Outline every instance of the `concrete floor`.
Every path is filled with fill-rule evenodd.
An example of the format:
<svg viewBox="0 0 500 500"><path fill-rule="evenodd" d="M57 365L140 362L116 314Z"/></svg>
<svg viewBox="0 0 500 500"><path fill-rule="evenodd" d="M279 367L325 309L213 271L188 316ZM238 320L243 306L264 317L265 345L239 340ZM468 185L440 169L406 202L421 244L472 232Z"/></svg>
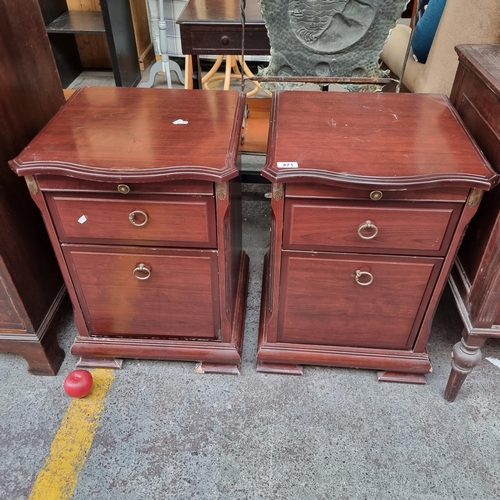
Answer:
<svg viewBox="0 0 500 500"><path fill-rule="evenodd" d="M95 437L72 496L75 500L144 499L257 499L378 499L500 499L500 370L486 360L469 376L454 404L443 401L443 393L449 373L451 348L460 337L462 325L448 288L439 305L428 346L433 368L425 386L379 383L373 371L306 366L303 377L256 373L255 366L263 257L269 244L269 200L263 195L269 186L249 184L244 186L244 247L250 258L250 280L244 339L242 371L240 376L194 374L194 362L126 360L111 386ZM27 499L70 402L61 385L78 360L68 352L77 330L69 310L58 336L67 357L56 377L38 377L28 374L25 361L19 356L0 353L0 493L0 500ZM500 357L500 341L489 341L484 351L485 356ZM245 157L243 167L258 170L264 157Z"/></svg>
<svg viewBox="0 0 500 500"><path fill-rule="evenodd" d="M425 386L379 383L373 371L306 366L303 377L263 374L255 372L262 264L269 241L269 200L263 195L269 186L246 184L244 196L244 246L250 258L250 280L241 376L195 374L193 362L126 360L114 380L91 448L74 492L73 499L336 499L500 499L500 424L499 420L500 370L485 360L469 377L454 403L444 402L443 393L449 371L450 349L459 338L462 326L448 289L438 309L428 348L434 368ZM0 499L27 499L70 401L61 387L67 374L74 369L77 359L68 352L76 331L70 311L60 330L60 342L67 355L57 377L38 377L29 375L22 357L0 354L0 437ZM484 350L486 356L498 356L500 342L490 342ZM246 158L247 168L257 168L264 158Z"/></svg>

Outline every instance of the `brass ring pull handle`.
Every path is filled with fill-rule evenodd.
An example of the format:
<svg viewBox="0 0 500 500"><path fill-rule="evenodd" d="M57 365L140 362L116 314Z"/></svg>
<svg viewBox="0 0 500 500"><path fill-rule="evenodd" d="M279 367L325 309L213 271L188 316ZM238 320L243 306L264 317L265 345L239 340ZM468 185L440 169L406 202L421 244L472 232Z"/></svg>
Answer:
<svg viewBox="0 0 500 500"><path fill-rule="evenodd" d="M133 276L139 280L144 280L148 279L151 275L151 269L148 268L145 264L141 263L133 270Z"/></svg>
<svg viewBox="0 0 500 500"><path fill-rule="evenodd" d="M369 219L359 226L358 231L358 235L363 239L368 240L372 239L376 237L378 233L378 229L377 226L373 224ZM371 233L367 235L363 234L363 231L371 231Z"/></svg>
<svg viewBox="0 0 500 500"><path fill-rule="evenodd" d="M137 227L141 227L145 225L148 221L148 216L144 211L138 210L133 210L129 215L129 220L131 224ZM136 219L136 216L141 216L142 218L142 222L138 222Z"/></svg>
<svg viewBox="0 0 500 500"><path fill-rule="evenodd" d="M362 286L367 286L371 285L374 279L373 275L369 272L365 271L356 270L355 275L355 282Z"/></svg>

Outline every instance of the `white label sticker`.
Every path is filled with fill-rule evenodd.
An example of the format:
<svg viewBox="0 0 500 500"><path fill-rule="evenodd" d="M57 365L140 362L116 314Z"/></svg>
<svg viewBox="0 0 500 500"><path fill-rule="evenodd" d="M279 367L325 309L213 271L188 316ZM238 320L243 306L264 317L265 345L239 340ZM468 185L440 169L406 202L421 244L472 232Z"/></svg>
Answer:
<svg viewBox="0 0 500 500"><path fill-rule="evenodd" d="M180 124L185 125L183 124L187 124L190 122L180 119L178 119L176 120L172 123L177 125Z"/></svg>
<svg viewBox="0 0 500 500"><path fill-rule="evenodd" d="M86 216L84 215L82 215L78 220L79 223L82 224L86 222L88 220Z"/></svg>
<svg viewBox="0 0 500 500"><path fill-rule="evenodd" d="M277 167L280 168L298 168L298 162L277 162Z"/></svg>

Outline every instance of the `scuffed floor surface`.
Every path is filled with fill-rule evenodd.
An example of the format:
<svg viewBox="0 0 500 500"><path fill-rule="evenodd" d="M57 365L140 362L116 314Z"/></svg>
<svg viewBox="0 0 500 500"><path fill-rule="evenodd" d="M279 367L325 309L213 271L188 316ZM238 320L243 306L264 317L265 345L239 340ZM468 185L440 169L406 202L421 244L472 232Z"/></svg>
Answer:
<svg viewBox="0 0 500 500"><path fill-rule="evenodd" d="M450 350L461 334L462 325L448 289L437 312L428 348L433 366L425 386L379 383L373 371L306 366L303 377L262 374L255 372L262 264L269 241L269 199L265 197L266 185L246 185L244 195L244 247L250 258L250 281L241 376L203 375L194 374L195 363L126 360L110 388L91 449L83 466L72 498L80 500L141 499L200 499L204 500L271 499L380 499L500 499L500 369L485 360L468 378L454 404L444 402L443 394L450 368ZM23 358L8 354L0 354L0 498L8 500L27 499L70 402L61 387L67 374L75 368L76 359L68 352L76 330L69 310L59 340L67 355L57 377L36 377L28 374ZM500 358L500 342L488 342L484 355Z"/></svg>

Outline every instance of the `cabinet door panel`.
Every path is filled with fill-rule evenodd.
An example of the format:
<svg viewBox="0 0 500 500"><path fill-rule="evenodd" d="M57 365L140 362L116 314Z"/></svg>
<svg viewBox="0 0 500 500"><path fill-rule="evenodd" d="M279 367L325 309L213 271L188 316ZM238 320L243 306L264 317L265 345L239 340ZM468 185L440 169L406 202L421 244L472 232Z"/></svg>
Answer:
<svg viewBox="0 0 500 500"><path fill-rule="evenodd" d="M374 206L374 204L331 202L319 200L286 200L285 219L284 248L302 250L316 250L355 249L359 251L406 254L423 254L443 255L446 251L460 212L461 205L443 204L403 204L387 204Z"/></svg>
<svg viewBox="0 0 500 500"><path fill-rule="evenodd" d="M277 338L279 342L402 349L410 348L417 333L428 297L432 291L442 260L429 258L408 258L387 256L332 254L310 254L294 252L283 252L279 318ZM356 280L356 270L361 273Z"/></svg>
<svg viewBox="0 0 500 500"><path fill-rule="evenodd" d="M125 247L117 248L67 245L63 247L88 326L91 334L110 336L189 338L218 339L220 326L217 259L217 253L213 251L196 251L144 249L144 251Z"/></svg>

